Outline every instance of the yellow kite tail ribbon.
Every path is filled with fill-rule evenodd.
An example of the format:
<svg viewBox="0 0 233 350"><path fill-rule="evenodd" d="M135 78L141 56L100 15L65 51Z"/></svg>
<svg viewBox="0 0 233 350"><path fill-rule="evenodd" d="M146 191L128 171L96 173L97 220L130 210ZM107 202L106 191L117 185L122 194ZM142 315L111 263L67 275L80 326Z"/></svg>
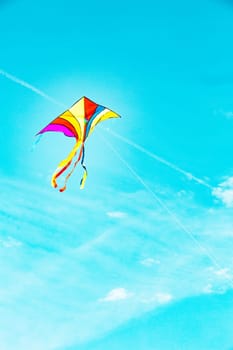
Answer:
<svg viewBox="0 0 233 350"><path fill-rule="evenodd" d="M82 157L81 163L83 167L86 169L85 166L83 166L83 162L84 148L84 144L83 142L79 153L79 154L78 158L74 164L72 169L71 170L67 175L65 179L64 186L58 191L62 192L66 190L66 188L67 182L69 178L72 174L75 169L81 158ZM87 177L86 175L85 179ZM87 171L86 172L87 174Z"/></svg>
<svg viewBox="0 0 233 350"><path fill-rule="evenodd" d="M60 162L57 168L52 176L51 183L51 185L55 188L58 186L56 180L70 165L77 152L77 151L80 146L81 142L79 140L75 145L72 150L69 154L67 158L66 158Z"/></svg>

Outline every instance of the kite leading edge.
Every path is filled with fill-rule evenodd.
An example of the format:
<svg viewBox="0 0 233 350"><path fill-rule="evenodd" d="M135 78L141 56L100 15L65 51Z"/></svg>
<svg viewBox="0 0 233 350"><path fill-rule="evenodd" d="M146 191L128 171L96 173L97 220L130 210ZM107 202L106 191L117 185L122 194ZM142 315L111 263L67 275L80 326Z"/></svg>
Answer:
<svg viewBox="0 0 233 350"><path fill-rule="evenodd" d="M74 163L72 168L65 178L64 185L58 191L63 192L66 188L67 181L73 172L79 161L83 167L84 173L80 183L80 189L84 188L85 183L87 176L87 170L84 164L85 152L84 144L89 135L92 133L97 124L110 118L116 118L120 117L118 114L107 108L101 105L99 105L84 96L76 102L67 110L56 118L40 131L36 135L40 135L46 132L63 132L66 137L75 137L76 142L73 148L67 158L60 162L51 179L51 184L55 189L57 186L57 178L65 172L70 166L79 149L77 160Z"/></svg>

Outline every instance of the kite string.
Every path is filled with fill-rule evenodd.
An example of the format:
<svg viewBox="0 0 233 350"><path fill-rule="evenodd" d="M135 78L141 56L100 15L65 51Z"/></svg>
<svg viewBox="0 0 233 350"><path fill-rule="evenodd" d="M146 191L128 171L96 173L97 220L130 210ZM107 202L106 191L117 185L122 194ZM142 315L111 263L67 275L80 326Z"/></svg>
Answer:
<svg viewBox="0 0 233 350"><path fill-rule="evenodd" d="M209 185L206 181L197 177L191 173L186 171L182 169L176 165L151 152L127 138L120 135L114 131L113 131L108 128L102 128L113 136L117 138L138 150L143 153L159 162L180 173L184 175L189 179L194 181L199 184L204 186L212 190L213 190L213 186Z"/></svg>
<svg viewBox="0 0 233 350"><path fill-rule="evenodd" d="M222 269L222 266L218 263L217 259L213 256L205 246L201 244L191 231L183 224L177 216L177 215L172 212L169 208L164 201L162 201L154 191L148 185L136 172L128 163L119 153L113 146L109 141L107 141L105 137L101 136L103 140L124 165L128 168L131 173L140 184L145 188L147 192L151 194L154 199L160 206L162 208L168 213L171 218L176 224L198 247L209 259L216 268L221 269ZM227 279L231 288L233 288L233 279L227 275Z"/></svg>
<svg viewBox="0 0 233 350"><path fill-rule="evenodd" d="M192 180L212 190L214 189L214 187L210 185L205 181L184 170L180 168L174 164L158 156L132 141L118 134L107 128L102 128L105 130L115 137L130 145L136 149L140 151L161 163L182 174L186 176L187 178ZM4 70L0 69L0 75L1 75L10 80L30 90L53 103L57 105L59 105L65 107L65 105L61 103L29 83L9 73Z"/></svg>
<svg viewBox="0 0 233 350"><path fill-rule="evenodd" d="M214 265L221 268L221 267L214 257L210 254L206 248L200 244L198 240L193 236L192 232L187 229L180 221L177 217L167 206L156 194L133 169L120 155L104 137L104 140L121 161L123 162L134 176L142 185L153 197L168 213L171 217L176 223L198 246L207 255ZM116 137L151 157L177 171L183 174L189 178L204 186L208 188L212 189L214 188L203 180L196 177L173 164L147 150L141 146L118 134L108 129L103 128L107 131ZM0 74L6 78L34 92L44 98L57 105L65 106L59 102L43 92L32 85L12 75L5 71L0 69ZM233 282L231 278L228 278L231 283L231 288Z"/></svg>

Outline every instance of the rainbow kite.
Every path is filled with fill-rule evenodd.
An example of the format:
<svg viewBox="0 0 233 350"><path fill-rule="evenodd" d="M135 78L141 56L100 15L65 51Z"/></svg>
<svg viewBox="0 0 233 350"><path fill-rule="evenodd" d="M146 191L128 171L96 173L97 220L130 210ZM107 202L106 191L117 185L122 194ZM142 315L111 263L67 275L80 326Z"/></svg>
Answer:
<svg viewBox="0 0 233 350"><path fill-rule="evenodd" d="M93 131L97 124L107 119L120 117L119 115L107 108L92 101L86 97L82 97L67 110L56 118L38 133L37 135L47 132L63 132L66 137L75 137L76 142L71 152L58 166L51 179L51 184L55 189L57 186L57 179L71 164L80 147L80 150L76 161L75 161L71 170L66 176L64 186L59 189L61 193L66 189L66 185L69 178L73 172L77 164L81 159L81 164L84 170L84 174L80 184L80 188L83 189L87 176L87 170L84 164L84 145L87 138Z"/></svg>

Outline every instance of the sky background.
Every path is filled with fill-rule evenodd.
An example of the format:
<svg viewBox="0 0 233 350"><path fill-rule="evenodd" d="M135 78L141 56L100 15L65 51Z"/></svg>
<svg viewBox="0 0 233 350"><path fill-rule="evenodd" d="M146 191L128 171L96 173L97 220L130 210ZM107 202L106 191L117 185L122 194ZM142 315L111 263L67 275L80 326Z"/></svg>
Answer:
<svg viewBox="0 0 233 350"><path fill-rule="evenodd" d="M215 0L177 1L66 1L6 1L0 1L0 102L1 106L0 153L0 350L102 350L106 349L163 350L233 350L233 255L233 170L232 161L233 139L233 5L232 1ZM79 191L79 183L82 172L78 166L68 183L67 192L60 193L50 186L50 178L58 163L68 154L75 141L61 134L47 133L35 147L35 134L83 95L119 113L123 119L110 120L97 127L86 145L86 163L89 174L84 191Z"/></svg>

